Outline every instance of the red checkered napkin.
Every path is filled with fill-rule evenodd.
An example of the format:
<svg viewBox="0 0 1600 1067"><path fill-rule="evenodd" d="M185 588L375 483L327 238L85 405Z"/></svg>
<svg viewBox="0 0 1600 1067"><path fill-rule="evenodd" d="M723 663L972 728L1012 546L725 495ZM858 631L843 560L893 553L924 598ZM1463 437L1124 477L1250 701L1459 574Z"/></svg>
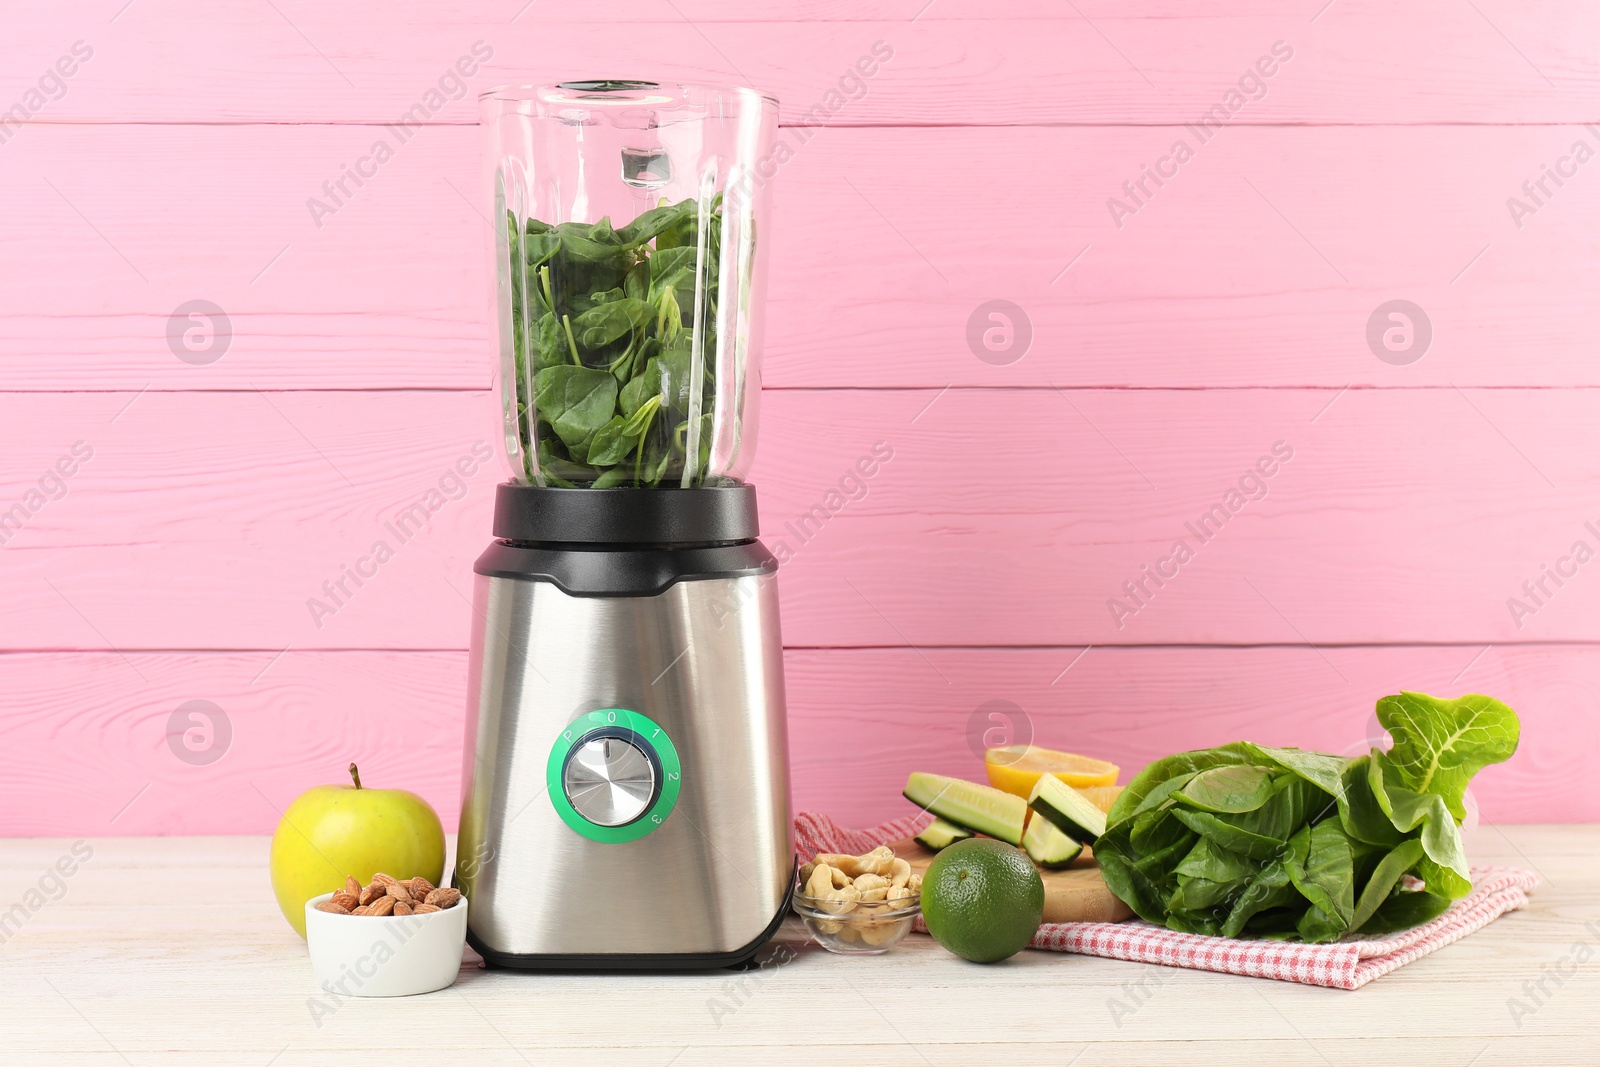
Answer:
<svg viewBox="0 0 1600 1067"><path fill-rule="evenodd" d="M1349 989L1353 989L1475 931L1506 912L1523 908L1539 879L1532 872L1514 867L1473 867L1473 891L1438 918L1420 926L1390 935L1313 945L1269 940L1241 940L1175 932L1140 921L1043 924L1029 947ZM922 813L865 830L845 830L823 815L802 812L795 820L795 846L805 859L821 852L862 853L885 842L914 836L932 820Z"/></svg>

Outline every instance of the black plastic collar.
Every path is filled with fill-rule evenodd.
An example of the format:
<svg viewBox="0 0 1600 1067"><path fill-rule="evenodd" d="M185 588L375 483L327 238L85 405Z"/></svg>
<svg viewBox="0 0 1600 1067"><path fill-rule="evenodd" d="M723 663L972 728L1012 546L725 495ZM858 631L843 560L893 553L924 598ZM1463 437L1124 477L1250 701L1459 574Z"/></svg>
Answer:
<svg viewBox="0 0 1600 1067"><path fill-rule="evenodd" d="M778 568L777 560L758 542L682 547L522 544L500 541L494 543L477 559L474 569L478 575L529 581L550 581L568 595L584 597L646 597L658 595L679 582L773 574Z"/></svg>
<svg viewBox="0 0 1600 1067"><path fill-rule="evenodd" d="M598 489L539 487L504 483L497 487L493 532L497 538L522 543L610 545L699 546L744 542L754 540L759 534L754 486L744 485L682 489Z"/></svg>

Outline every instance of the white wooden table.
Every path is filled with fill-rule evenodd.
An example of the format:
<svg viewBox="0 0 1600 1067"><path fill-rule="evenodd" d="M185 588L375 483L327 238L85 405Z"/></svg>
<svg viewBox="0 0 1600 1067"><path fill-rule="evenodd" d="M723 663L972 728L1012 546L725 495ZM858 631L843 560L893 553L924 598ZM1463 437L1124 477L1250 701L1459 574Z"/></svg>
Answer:
<svg viewBox="0 0 1600 1067"><path fill-rule="evenodd" d="M814 949L797 926L785 927L764 970L663 975L551 975L486 971L469 962L456 987L421 998L346 1001L334 1013L315 1020L309 1003L318 993L302 943L277 913L267 881L265 838L92 839L93 856L59 886L44 875L73 843L59 840L0 841L0 910L8 938L0 947L0 1064L366 1065L371 1064L933 1064L1261 1064L1598 1064L1600 1048L1600 826L1481 827L1472 844L1473 861L1520 863L1544 876L1530 907L1356 992L1031 951L997 966L968 965L916 934L883 958L841 958ZM60 895L20 918L11 905L50 896ZM1532 1013L1513 1012L1513 997Z"/></svg>

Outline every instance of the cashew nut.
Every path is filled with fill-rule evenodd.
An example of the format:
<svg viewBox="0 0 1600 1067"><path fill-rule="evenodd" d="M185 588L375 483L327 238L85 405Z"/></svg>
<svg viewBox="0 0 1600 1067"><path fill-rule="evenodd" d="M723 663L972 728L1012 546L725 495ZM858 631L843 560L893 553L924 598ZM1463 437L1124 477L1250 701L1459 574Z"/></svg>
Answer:
<svg viewBox="0 0 1600 1067"><path fill-rule="evenodd" d="M900 858L895 858L892 862L890 876L890 882L895 887L905 887L911 875L911 868L909 862Z"/></svg>
<svg viewBox="0 0 1600 1067"><path fill-rule="evenodd" d="M923 879L922 875L913 873L909 878L906 887L914 893L918 893L922 887L923 883Z"/></svg>
<svg viewBox="0 0 1600 1067"><path fill-rule="evenodd" d="M860 899L860 892L852 884L841 888L831 888L817 900L816 905L820 910L836 915L845 914L855 909Z"/></svg>
<svg viewBox="0 0 1600 1067"><path fill-rule="evenodd" d="M833 871L826 863L818 862L813 868L805 883L804 891L805 895L814 898L823 898L834 890Z"/></svg>
<svg viewBox="0 0 1600 1067"><path fill-rule="evenodd" d="M888 874L895 854L888 845L882 845L857 857L844 854L822 854L816 857L816 862L820 864L824 863L844 872L848 876L852 878L865 874Z"/></svg>
<svg viewBox="0 0 1600 1067"><path fill-rule="evenodd" d="M856 877L854 884L856 888L864 893L869 891L887 887L891 884L888 879L878 874L863 874Z"/></svg>
<svg viewBox="0 0 1600 1067"><path fill-rule="evenodd" d="M860 900L863 904L867 903L884 901L891 890L891 886L883 885L873 888L860 891Z"/></svg>
<svg viewBox="0 0 1600 1067"><path fill-rule="evenodd" d="M878 946L888 941L900 932L901 925L911 920L895 920L884 922L876 923L863 927L860 931L861 940L866 944L872 946Z"/></svg>
<svg viewBox="0 0 1600 1067"><path fill-rule="evenodd" d="M889 874L896 857L892 849L887 845L882 845L857 858L859 874L866 874L885 875Z"/></svg>
<svg viewBox="0 0 1600 1067"><path fill-rule="evenodd" d="M809 862L801 865L799 872L799 881L802 886L806 885L809 881L811 876L814 871L817 864L813 862Z"/></svg>
<svg viewBox="0 0 1600 1067"><path fill-rule="evenodd" d="M910 888L902 886L893 886L888 889L885 899L888 903L893 904L902 900L908 900L914 896L913 892Z"/></svg>
<svg viewBox="0 0 1600 1067"><path fill-rule="evenodd" d="M863 872L859 865L859 857L843 854L819 854L816 858L816 863L825 864L844 873L847 877L852 878Z"/></svg>

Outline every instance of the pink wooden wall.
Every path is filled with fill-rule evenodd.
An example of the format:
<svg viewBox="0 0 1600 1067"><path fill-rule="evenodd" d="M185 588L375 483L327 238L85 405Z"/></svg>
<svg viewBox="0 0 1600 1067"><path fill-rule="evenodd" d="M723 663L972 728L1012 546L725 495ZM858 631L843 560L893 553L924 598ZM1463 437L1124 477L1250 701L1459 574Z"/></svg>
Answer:
<svg viewBox="0 0 1600 1067"><path fill-rule="evenodd" d="M455 3L197 5L183 0L11 3L0 54L0 420L0 512L23 505L21 529L0 530L0 834L264 833L293 795L359 761L369 784L410 786L456 817L471 562L486 541L495 465L476 470L356 596L318 626L305 602L368 550L390 517L426 495L490 428L473 92L503 81L597 74L746 80L780 95L794 157L780 170L759 484L766 530L795 552L782 577L796 803L859 822L898 814L907 770L979 774L967 740L974 710L999 699L1025 710L1040 741L1137 765L1170 750L1241 738L1354 752L1371 740L1374 698L1401 688L1499 694L1523 715L1524 745L1512 764L1485 771L1477 791L1488 821L1599 819L1600 563L1570 557L1576 541L1600 551L1600 369L1592 325L1600 255L1600 52L1600 9L1571 0L1204 2L857 0ZM419 101L432 115L348 204L316 225L305 203ZM173 310L196 299L221 306L234 331L223 357L204 366L177 358L167 339ZM1391 299L1420 305L1433 335L1421 359L1379 359L1367 341L1368 318ZM1152 595L1107 607L1216 503L1238 512ZM1030 348L978 359L968 322L988 300L1012 301L1032 323ZM894 457L804 544L787 531L880 441ZM189 701L208 701L226 717L209 753L168 748L168 722ZM879 41L894 54L849 97L828 95ZM479 41L493 56L463 85L440 78ZM1168 176L1129 198L1146 164Z"/></svg>

